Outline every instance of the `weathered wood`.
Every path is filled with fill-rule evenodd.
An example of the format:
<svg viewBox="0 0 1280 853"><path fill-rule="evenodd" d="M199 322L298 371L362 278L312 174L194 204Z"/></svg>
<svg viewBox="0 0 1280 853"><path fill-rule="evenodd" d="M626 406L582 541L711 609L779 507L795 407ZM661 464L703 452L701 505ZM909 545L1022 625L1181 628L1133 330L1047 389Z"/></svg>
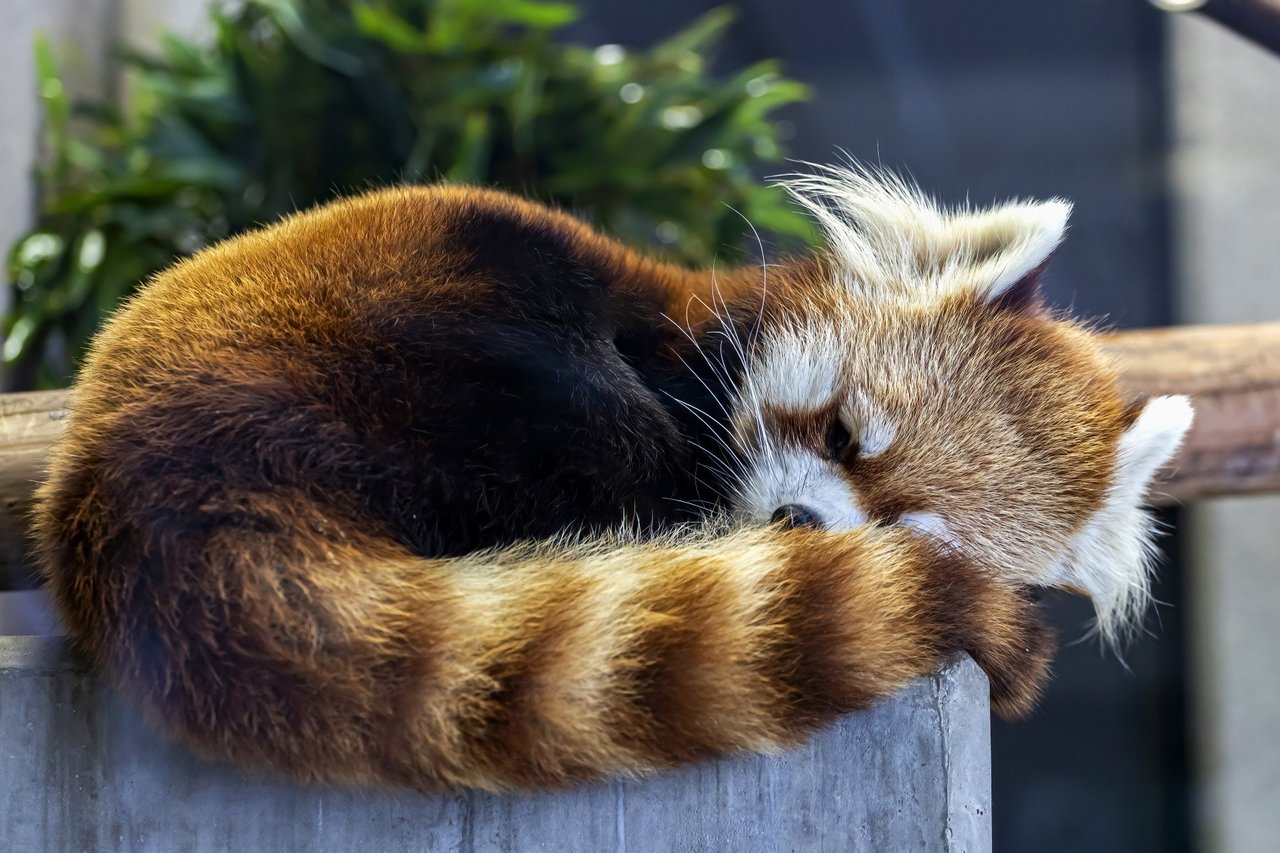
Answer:
<svg viewBox="0 0 1280 853"><path fill-rule="evenodd" d="M1280 491L1280 322L1253 325L1176 327L1109 334L1106 345L1123 366L1123 384L1135 398L1175 393L1192 395L1197 416L1181 454L1164 474L1154 498L1157 503L1173 503L1209 496Z"/></svg>
<svg viewBox="0 0 1280 853"><path fill-rule="evenodd" d="M48 449L60 432L69 396L67 391L0 394L0 590L30 588L36 581L26 556L27 545L25 533L31 505L31 495L40 475L43 461Z"/></svg>
<svg viewBox="0 0 1280 853"><path fill-rule="evenodd" d="M1182 453L1171 465L1153 499L1158 504L1175 503L1206 496L1280 491L1280 322L1254 325L1177 327L1112 333L1105 338L1105 347L1120 360L1124 385L1135 398L1170 393L1184 393L1193 396L1198 415ZM58 435L70 395L66 391L0 395L0 548L0 589L25 588L33 579L23 555L23 528L45 451Z"/></svg>
<svg viewBox="0 0 1280 853"><path fill-rule="evenodd" d="M534 796L457 795L436 797L292 785L200 761L164 740L77 664L55 639L0 638L0 742L4 784L0 784L1 848L16 850L312 850L671 850L990 851L991 841L988 687L982 673L967 657L867 712L849 715L804 747L773 756L750 756L699 765L638 781L623 781Z"/></svg>

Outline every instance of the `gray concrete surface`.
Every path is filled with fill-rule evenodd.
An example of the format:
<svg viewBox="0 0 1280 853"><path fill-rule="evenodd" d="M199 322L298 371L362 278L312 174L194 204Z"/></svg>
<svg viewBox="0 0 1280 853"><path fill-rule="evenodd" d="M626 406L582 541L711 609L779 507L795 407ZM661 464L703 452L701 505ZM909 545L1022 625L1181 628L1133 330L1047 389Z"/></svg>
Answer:
<svg viewBox="0 0 1280 853"><path fill-rule="evenodd" d="M984 851L990 849L989 721L986 678L967 658L871 711L850 716L803 748L772 757L749 756L653 777L537 796L497 796L477 793L436 797L300 787L273 779L249 778L226 766L203 763L162 740L88 675L55 638L0 637L0 848L25 851L118 850L352 850L759 851Z"/></svg>
<svg viewBox="0 0 1280 853"><path fill-rule="evenodd" d="M1174 245L1183 321L1208 323L1280 321L1280 59L1205 20L1179 16L1172 27L1170 62L1174 127L1175 224ZM1202 783L1201 848L1229 853L1276 849L1280 828L1280 674L1277 654L1280 644L1280 540L1280 496L1207 501L1189 511L1191 643L1194 688L1192 725L1197 734L1196 764Z"/></svg>
<svg viewBox="0 0 1280 853"><path fill-rule="evenodd" d="M29 635L46 636L64 633L53 610L52 600L43 590L27 590L23 591L0 593L0 636L13 635Z"/></svg>

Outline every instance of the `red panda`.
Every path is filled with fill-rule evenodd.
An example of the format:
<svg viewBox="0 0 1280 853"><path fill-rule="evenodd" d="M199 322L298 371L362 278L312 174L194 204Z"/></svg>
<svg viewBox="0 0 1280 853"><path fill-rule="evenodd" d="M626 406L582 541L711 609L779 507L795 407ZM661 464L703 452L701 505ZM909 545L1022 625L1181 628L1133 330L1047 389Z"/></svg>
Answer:
<svg viewBox="0 0 1280 853"><path fill-rule="evenodd" d="M1069 207L1061 201L948 212L893 177L832 168L789 185L827 233L824 252L760 267L694 272L639 255L564 214L496 191L446 186L388 188L318 208L203 251L154 277L100 332L83 366L67 425L38 494L35 531L46 576L74 644L169 734L202 754L307 780L415 788L535 789L654 770L741 750L767 750L794 743L843 712L869 705L964 650L987 671L997 712L1026 714L1043 688L1053 645L1028 588L1057 585L1090 594L1108 637L1132 623L1144 600L1150 524L1139 505L1152 475L1172 455L1192 415L1183 397L1130 405L1088 331L1040 305L1036 278L1063 235Z"/></svg>

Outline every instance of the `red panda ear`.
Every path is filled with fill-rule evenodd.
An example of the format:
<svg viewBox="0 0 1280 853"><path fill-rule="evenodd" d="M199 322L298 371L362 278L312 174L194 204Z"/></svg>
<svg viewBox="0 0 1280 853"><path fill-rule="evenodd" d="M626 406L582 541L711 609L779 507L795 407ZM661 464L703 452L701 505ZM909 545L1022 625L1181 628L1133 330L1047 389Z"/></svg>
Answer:
<svg viewBox="0 0 1280 853"><path fill-rule="evenodd" d="M1086 523L1079 528L1065 554L1067 558L1055 566L1052 584L1079 589L1093 600L1102 637L1113 644L1121 640L1137 623L1148 598L1150 545L1153 523L1142 510L1154 477L1174 457L1194 419L1193 405L1186 396L1163 396L1140 401L1126 409L1105 496Z"/></svg>
<svg viewBox="0 0 1280 853"><path fill-rule="evenodd" d="M1016 280L1002 292L993 297L989 292L985 295L987 304L994 308L1005 312L1028 315L1040 313L1044 308L1043 290L1039 281L1051 258L1046 258L1042 263Z"/></svg>
<svg viewBox="0 0 1280 853"><path fill-rule="evenodd" d="M1068 203L1057 199L1045 202L1011 205L994 212L991 218L999 223L1005 243L976 265L979 270L990 275L990 282L981 292L981 298L987 304L998 309L1018 313L1034 313L1043 307L1040 278L1064 236L1072 206Z"/></svg>

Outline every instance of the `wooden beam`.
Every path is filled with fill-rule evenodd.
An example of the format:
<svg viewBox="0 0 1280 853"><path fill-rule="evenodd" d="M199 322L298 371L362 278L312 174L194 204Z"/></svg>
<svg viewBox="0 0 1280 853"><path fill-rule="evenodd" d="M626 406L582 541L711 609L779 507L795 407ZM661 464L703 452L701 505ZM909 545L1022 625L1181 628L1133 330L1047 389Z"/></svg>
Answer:
<svg viewBox="0 0 1280 853"><path fill-rule="evenodd" d="M1171 465L1152 500L1158 504L1178 503L1203 497L1280 491L1280 323L1236 326L1200 326L1119 332L1104 336L1104 347L1120 361L1123 387L1135 399L1170 393L1190 394L1198 415L1182 453ZM59 434L70 394L66 391L0 395L0 590L30 587L34 582L25 554L24 531L32 494L47 448Z"/></svg>
<svg viewBox="0 0 1280 853"><path fill-rule="evenodd" d="M1106 336L1106 348L1117 357L1122 368L1122 382L1134 399L1172 393L1191 395L1197 416L1181 454L1170 466L1154 498L1158 504L1176 503L1204 497L1280 491L1280 323L1230 326L1195 326L1121 332Z"/></svg>
<svg viewBox="0 0 1280 853"><path fill-rule="evenodd" d="M29 588L36 584L27 555L26 529L31 507L31 496L40 475L47 450L60 433L70 395L67 391L0 394L0 591Z"/></svg>

